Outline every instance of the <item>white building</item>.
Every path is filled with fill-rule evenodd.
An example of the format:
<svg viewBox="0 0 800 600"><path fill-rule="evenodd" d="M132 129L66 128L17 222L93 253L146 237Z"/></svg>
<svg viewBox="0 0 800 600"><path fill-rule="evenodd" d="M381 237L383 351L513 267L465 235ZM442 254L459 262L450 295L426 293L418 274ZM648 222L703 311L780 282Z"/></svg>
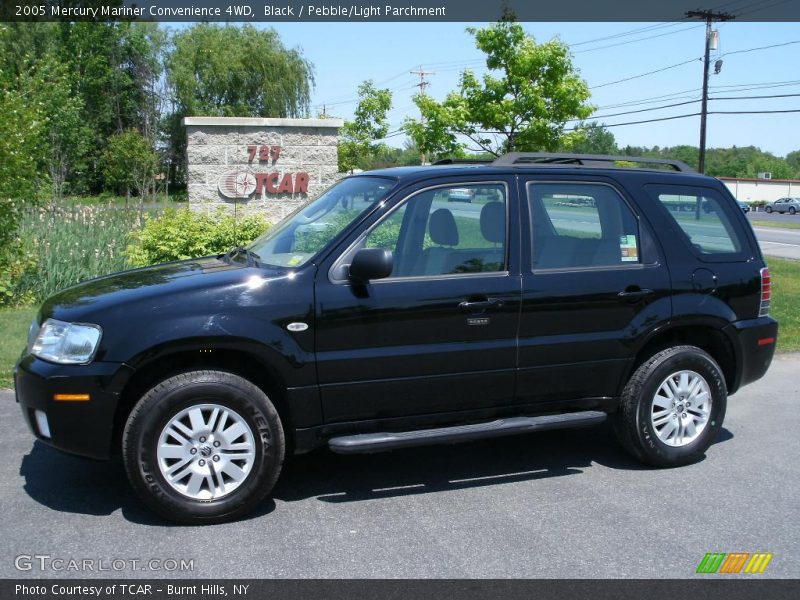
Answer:
<svg viewBox="0 0 800 600"><path fill-rule="evenodd" d="M794 179L766 179L744 178L718 177L726 185L737 200L747 202L756 202L761 201L772 202L783 197L800 197L800 180Z"/></svg>

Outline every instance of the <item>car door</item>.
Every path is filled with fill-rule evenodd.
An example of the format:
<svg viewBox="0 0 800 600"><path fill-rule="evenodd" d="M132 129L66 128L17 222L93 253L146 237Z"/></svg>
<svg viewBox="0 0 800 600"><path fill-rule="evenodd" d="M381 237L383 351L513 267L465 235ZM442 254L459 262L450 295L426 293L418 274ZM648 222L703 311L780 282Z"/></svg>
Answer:
<svg viewBox="0 0 800 600"><path fill-rule="evenodd" d="M574 177L521 178L520 196L527 203L525 230L531 234L522 238L529 243L522 260L522 300L518 386L519 402L557 402L611 397L618 393L619 383L628 365L637 336L660 321L666 321L671 313L669 274L648 225L614 181Z"/></svg>
<svg viewBox="0 0 800 600"><path fill-rule="evenodd" d="M318 377L325 420L331 422L400 417L491 408L513 402L520 295L518 228L509 227L511 213L518 210L513 180L477 178L416 186L397 201L391 200L379 218L353 237L320 268L316 284L316 342ZM359 285L347 279L347 267L358 248L381 247L391 250L395 261L391 276Z"/></svg>

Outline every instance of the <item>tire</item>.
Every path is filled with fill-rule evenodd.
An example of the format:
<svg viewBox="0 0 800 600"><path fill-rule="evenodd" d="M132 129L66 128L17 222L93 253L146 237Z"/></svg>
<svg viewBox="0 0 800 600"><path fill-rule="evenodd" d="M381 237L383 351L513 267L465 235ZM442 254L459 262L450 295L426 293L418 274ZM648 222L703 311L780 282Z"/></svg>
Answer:
<svg viewBox="0 0 800 600"><path fill-rule="evenodd" d="M767 206L765 209L765 212L769 214L773 212L773 208L771 206Z"/></svg>
<svg viewBox="0 0 800 600"><path fill-rule="evenodd" d="M797 211L796 210L794 207L790 207L788 210L789 214L791 215L795 215Z"/></svg>
<svg viewBox="0 0 800 600"><path fill-rule="evenodd" d="M224 371L193 371L170 377L148 391L135 406L128 419L123 434L123 460L131 485L145 504L164 519L185 524L208 524L234 520L253 510L269 494L280 474L285 452L284 432L276 409L260 388L238 376Z"/></svg>
<svg viewBox="0 0 800 600"><path fill-rule="evenodd" d="M619 410L614 416L614 428L620 442L632 455L645 464L658 467L674 467L693 463L701 459L706 451L716 438L722 426L726 410L727 390L723 374L719 366L711 356L699 348L687 345L668 348L656 354L639 366L624 389ZM703 397L704 392L710 401L710 408ZM685 386L682 375L686 375Z"/></svg>

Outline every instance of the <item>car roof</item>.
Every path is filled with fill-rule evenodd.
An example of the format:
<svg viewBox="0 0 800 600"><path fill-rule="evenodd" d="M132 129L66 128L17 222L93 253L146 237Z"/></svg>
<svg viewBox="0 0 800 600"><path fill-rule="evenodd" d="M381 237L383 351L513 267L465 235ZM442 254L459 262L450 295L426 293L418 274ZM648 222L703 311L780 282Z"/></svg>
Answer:
<svg viewBox="0 0 800 600"><path fill-rule="evenodd" d="M660 183L681 183L719 181L714 178L691 172L678 172L655 168L650 169L615 166L602 167L567 164L529 165L507 165L499 166L483 163L458 163L454 164L394 167L367 171L354 176L377 176L393 178L404 184L433 178L456 177L475 175L503 176L512 175L563 175L567 173L578 173L582 175L604 175L615 179L634 178L642 178L656 180Z"/></svg>

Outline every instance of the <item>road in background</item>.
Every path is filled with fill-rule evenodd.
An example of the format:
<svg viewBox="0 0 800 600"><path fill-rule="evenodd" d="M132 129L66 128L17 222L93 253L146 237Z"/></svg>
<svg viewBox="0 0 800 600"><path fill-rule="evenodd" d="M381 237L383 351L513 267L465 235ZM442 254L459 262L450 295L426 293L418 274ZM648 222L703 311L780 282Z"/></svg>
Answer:
<svg viewBox="0 0 800 600"><path fill-rule="evenodd" d="M102 463L70 457L32 440L10 392L0 392L0 540L0 577L38 577L363 578L538 578L691 578L707 552L773 552L774 556L762 577L796 577L800 570L800 479L798 471L800 417L798 413L800 354L777 357L766 377L730 398L724 428L701 462L677 469L647 469L628 456L617 443L609 426L541 433L457 445L419 448L374 455L340 456L324 450L290 460L271 500L249 519L219 526L177 527L155 518L134 496L119 462ZM194 559L194 571L179 573L122 570L88 573L69 571L16 571L15 556L39 554L68 559Z"/></svg>
<svg viewBox="0 0 800 600"><path fill-rule="evenodd" d="M753 227L764 255L800 260L800 215L794 215L759 212L749 212L747 216ZM774 223L776 226L763 227L758 225L758 221ZM792 225L797 228L780 228L776 225Z"/></svg>

